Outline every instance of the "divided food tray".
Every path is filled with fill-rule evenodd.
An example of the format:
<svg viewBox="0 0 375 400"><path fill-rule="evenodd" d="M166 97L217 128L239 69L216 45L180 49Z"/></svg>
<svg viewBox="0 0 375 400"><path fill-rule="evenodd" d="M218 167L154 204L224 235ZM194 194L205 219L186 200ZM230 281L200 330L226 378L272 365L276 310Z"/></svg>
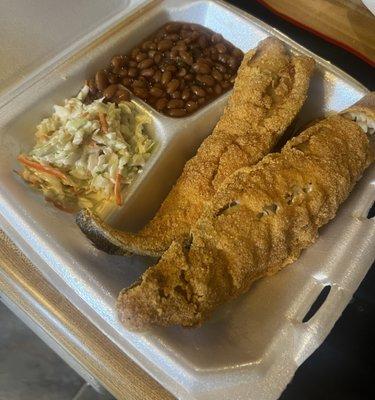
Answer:
<svg viewBox="0 0 375 400"><path fill-rule="evenodd" d="M50 66L22 90L18 89L0 111L0 225L41 271L61 292L125 353L133 359L179 399L276 399L291 379L298 366L322 343L368 270L374 257L375 221L365 218L375 196L375 167L370 167L334 220L321 230L319 240L301 255L300 259L278 274L255 283L249 293L218 310L210 321L195 329L170 328L153 330L142 334L127 331L117 320L115 302L119 291L133 282L152 260L139 257L110 256L93 248L74 223L74 216L66 214L45 203L41 196L22 183L13 170L19 168L16 161L18 153L31 149L35 125L52 111L52 106L77 93L85 79L107 63L111 56L125 52L169 20L199 23L219 33L245 52L267 36L273 35L285 41L293 51L314 56L318 66L312 81L308 99L297 119L296 128L328 112L341 110L355 102L367 92L365 88L341 71L297 44L279 32L245 13L220 1L178 1L167 0L150 2L140 11L126 18L100 36L86 37L86 46L66 59ZM153 123L152 133L159 143L144 171L127 191L123 207L106 216L113 225L130 229L138 229L153 215L180 173L184 164L193 154L203 139L211 132L230 94L226 94L189 117L176 119L161 115L137 98L132 101L152 117ZM325 301L310 321L301 322L325 285L332 287Z"/></svg>

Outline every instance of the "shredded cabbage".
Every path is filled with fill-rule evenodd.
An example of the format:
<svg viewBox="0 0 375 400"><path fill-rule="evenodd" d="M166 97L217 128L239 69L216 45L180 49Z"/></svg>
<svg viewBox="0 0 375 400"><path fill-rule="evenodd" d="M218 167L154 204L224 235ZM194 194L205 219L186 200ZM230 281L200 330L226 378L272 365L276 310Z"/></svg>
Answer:
<svg viewBox="0 0 375 400"><path fill-rule="evenodd" d="M37 127L35 147L27 154L19 156L19 160L24 164L23 178L31 184L41 190L46 198L61 208L72 211L82 207L93 207L103 201L115 201L121 205L121 189L130 184L141 171L149 158L155 143L147 133L147 127L151 122L150 117L142 112L131 102L122 102L117 105L113 103L104 103L102 98L89 104L83 104L89 90L86 85L76 97L66 100L64 106L55 105L53 116L43 119Z"/></svg>

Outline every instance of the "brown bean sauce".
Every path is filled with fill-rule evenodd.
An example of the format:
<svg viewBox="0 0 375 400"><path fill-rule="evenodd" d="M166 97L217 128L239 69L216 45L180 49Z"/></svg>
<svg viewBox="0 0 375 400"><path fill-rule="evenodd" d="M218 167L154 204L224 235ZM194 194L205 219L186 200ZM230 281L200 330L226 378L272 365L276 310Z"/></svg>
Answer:
<svg viewBox="0 0 375 400"><path fill-rule="evenodd" d="M193 113L224 93L233 87L233 83L239 66L243 58L243 52L227 41L220 35L200 25L181 22L168 22L154 33L127 53L114 56L107 67L97 72L94 77L87 81L90 91L87 101L103 97L108 101L117 102L130 99L128 90L162 113L171 117L183 117Z"/></svg>

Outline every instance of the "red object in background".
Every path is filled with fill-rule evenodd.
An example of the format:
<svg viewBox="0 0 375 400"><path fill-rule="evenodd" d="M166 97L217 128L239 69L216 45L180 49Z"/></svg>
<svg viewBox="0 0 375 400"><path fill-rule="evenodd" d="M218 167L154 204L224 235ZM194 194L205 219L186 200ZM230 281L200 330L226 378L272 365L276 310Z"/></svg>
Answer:
<svg viewBox="0 0 375 400"><path fill-rule="evenodd" d="M350 46L331 37L289 16L284 13L279 11L269 4L268 4L266 0L255 0L259 3L265 7L278 16L293 24L314 34L335 45L336 45L353 54L367 63L374 68L375 62L373 61L364 54Z"/></svg>

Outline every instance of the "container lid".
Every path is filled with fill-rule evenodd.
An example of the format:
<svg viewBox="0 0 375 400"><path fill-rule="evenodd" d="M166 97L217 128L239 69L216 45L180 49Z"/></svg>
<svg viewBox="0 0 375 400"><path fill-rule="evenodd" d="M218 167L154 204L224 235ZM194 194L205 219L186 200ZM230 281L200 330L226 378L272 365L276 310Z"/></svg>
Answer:
<svg viewBox="0 0 375 400"><path fill-rule="evenodd" d="M88 39L92 39L127 15L147 0L66 0L62 1L40 0L1 0L0 27L1 44L0 49L0 95L4 96L48 66L59 60L86 43Z"/></svg>

